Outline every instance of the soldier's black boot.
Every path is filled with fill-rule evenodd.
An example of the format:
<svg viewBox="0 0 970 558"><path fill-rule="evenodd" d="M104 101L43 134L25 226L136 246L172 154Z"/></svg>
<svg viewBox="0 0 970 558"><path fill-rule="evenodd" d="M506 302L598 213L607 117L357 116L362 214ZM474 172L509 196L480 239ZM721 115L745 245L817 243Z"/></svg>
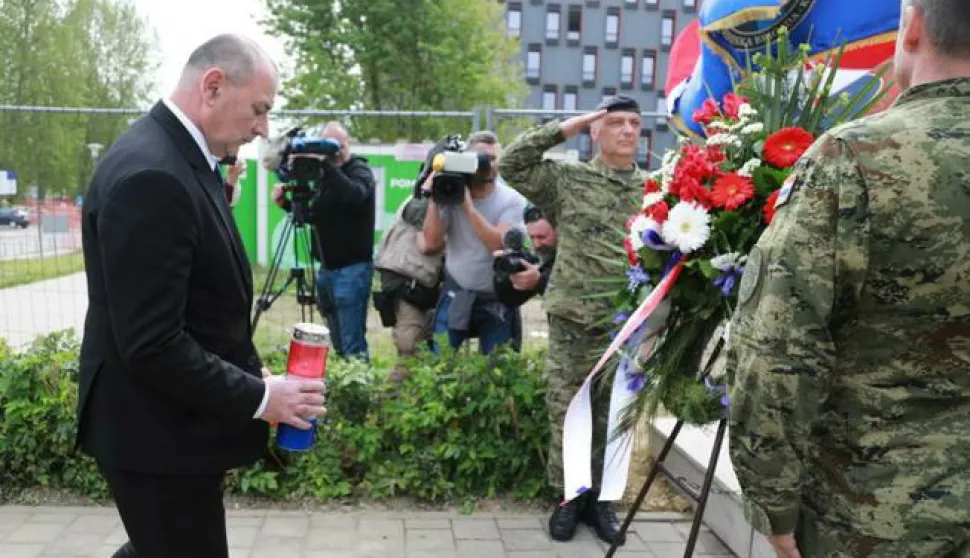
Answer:
<svg viewBox="0 0 970 558"><path fill-rule="evenodd" d="M561 541L569 541L574 537L580 517L583 511L586 501L585 494L582 494L568 503L557 506L550 518L549 523L549 529L550 535L554 540Z"/></svg>
<svg viewBox="0 0 970 558"><path fill-rule="evenodd" d="M600 539L609 544L613 544L615 540L619 539L618 545L625 545L625 537L619 538L620 525L615 509L615 504L612 502L601 502L596 500L596 496L592 495L582 513L581 519L594 530Z"/></svg>

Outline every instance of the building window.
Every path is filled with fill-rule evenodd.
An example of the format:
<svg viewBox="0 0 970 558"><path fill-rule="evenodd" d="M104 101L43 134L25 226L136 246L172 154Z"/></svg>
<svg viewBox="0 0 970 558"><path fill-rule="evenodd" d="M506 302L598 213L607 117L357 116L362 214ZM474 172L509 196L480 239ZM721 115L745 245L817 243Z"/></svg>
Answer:
<svg viewBox="0 0 970 558"><path fill-rule="evenodd" d="M652 161L651 153L652 149L652 134L650 130L645 129L641 129L639 142L637 148L637 162L639 166L646 170L650 170Z"/></svg>
<svg viewBox="0 0 970 558"><path fill-rule="evenodd" d="M634 65L635 51L632 49L625 49L622 54L620 68L620 84L622 88L629 89L633 87L634 73Z"/></svg>
<svg viewBox="0 0 970 558"><path fill-rule="evenodd" d="M674 39L676 14L672 11L665 11L663 15L661 27L661 46L668 50L671 47Z"/></svg>
<svg viewBox="0 0 970 558"><path fill-rule="evenodd" d="M526 70L526 76L529 81L536 81L540 78L541 60L541 45L533 43L528 46Z"/></svg>
<svg viewBox="0 0 970 558"><path fill-rule="evenodd" d="M659 7L659 0L644 0L645 7L649 10L654 9L658 9Z"/></svg>
<svg viewBox="0 0 970 558"><path fill-rule="evenodd" d="M652 90L655 85L656 61L657 55L655 50L644 50L642 55L641 68L641 88L645 90Z"/></svg>
<svg viewBox="0 0 970 558"><path fill-rule="evenodd" d="M578 136L579 152L579 159L582 161L587 161L591 159L592 155L592 143L591 138L587 133L583 133Z"/></svg>
<svg viewBox="0 0 970 558"><path fill-rule="evenodd" d="M542 99L542 109L546 111L556 111L557 91L557 86L553 85L546 85L544 87Z"/></svg>
<svg viewBox="0 0 970 558"><path fill-rule="evenodd" d="M624 5L628 8L633 8L633 9L637 8L639 1L640 0L624 0Z"/></svg>
<svg viewBox="0 0 970 558"><path fill-rule="evenodd" d="M620 18L619 7L607 7L605 38L606 47L615 48L619 42L620 22Z"/></svg>
<svg viewBox="0 0 970 558"><path fill-rule="evenodd" d="M605 101L616 96L617 92L616 87L604 87L601 101Z"/></svg>
<svg viewBox="0 0 970 558"><path fill-rule="evenodd" d="M697 4L697 0L683 0L683 5L686 10L692 12L696 10Z"/></svg>
<svg viewBox="0 0 970 558"><path fill-rule="evenodd" d="M586 2L585 3L587 7L592 8L598 8L600 5L600 0L586 0Z"/></svg>
<svg viewBox="0 0 970 558"><path fill-rule="evenodd" d="M658 115L656 119L656 127L664 129L667 127L667 105L665 97L661 95L658 95L656 106L656 111Z"/></svg>
<svg viewBox="0 0 970 558"><path fill-rule="evenodd" d="M519 38L521 34L522 10L521 3L509 3L506 15L506 24L508 35L513 38Z"/></svg>
<svg viewBox="0 0 970 558"><path fill-rule="evenodd" d="M577 111L577 99L578 91L576 86L567 86L564 88L563 101L563 111Z"/></svg>
<svg viewBox="0 0 970 558"><path fill-rule="evenodd" d="M547 5L545 38L549 41L558 41L560 34L561 19L560 6L556 4Z"/></svg>
<svg viewBox="0 0 970 558"><path fill-rule="evenodd" d="M569 5L567 25L566 39L571 43L578 43L580 40L581 34L582 6L578 5Z"/></svg>
<svg viewBox="0 0 970 558"><path fill-rule="evenodd" d="M591 84L595 82L597 74L597 54L596 47L586 47L583 55L582 74L582 78L585 84Z"/></svg>

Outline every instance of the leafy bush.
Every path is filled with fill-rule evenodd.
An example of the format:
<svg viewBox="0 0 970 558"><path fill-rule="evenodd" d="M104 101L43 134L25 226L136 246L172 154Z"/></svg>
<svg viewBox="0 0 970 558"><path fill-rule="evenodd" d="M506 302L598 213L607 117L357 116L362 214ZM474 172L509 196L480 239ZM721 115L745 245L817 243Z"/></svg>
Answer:
<svg viewBox="0 0 970 558"><path fill-rule="evenodd" d="M330 357L327 376L327 415L319 420L315 445L309 452L289 453L276 448L271 439L266 458L249 467L229 473L226 492L288 500L307 499L412 497L427 501L465 501L502 495L529 499L546 496L545 459L549 428L541 368L541 354L500 351L486 357L471 353L447 351L438 357L424 353L408 362L412 376L396 390L386 384L387 369ZM107 491L91 459L72 452L76 415L78 345L70 335L56 334L38 340L21 355L0 344L0 467L7 490L44 486L99 497ZM285 370L285 353L268 356L267 363L275 372Z"/></svg>

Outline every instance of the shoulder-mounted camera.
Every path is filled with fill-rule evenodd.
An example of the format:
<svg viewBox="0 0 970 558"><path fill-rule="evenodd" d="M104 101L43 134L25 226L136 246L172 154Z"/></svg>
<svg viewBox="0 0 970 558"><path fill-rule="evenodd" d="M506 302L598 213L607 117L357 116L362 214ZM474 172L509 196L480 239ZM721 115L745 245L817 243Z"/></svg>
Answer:
<svg viewBox="0 0 970 558"><path fill-rule="evenodd" d="M430 151L418 180L418 185L423 184L429 174L434 171L430 196L438 205L460 205L465 197L465 189L472 184L481 183L490 170L491 162L487 155L466 151L467 146L459 135L448 135L437 143Z"/></svg>
<svg viewBox="0 0 970 558"><path fill-rule="evenodd" d="M330 138L307 136L301 127L297 127L270 141L270 147L262 158L264 168L275 172L281 181L292 184L298 189L309 189L320 179L323 159L333 156L341 150L340 142Z"/></svg>

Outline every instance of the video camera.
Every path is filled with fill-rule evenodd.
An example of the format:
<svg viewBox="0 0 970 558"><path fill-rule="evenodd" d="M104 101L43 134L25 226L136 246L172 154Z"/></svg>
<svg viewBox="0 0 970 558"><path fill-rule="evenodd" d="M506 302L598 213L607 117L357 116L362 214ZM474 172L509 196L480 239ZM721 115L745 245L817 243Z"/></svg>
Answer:
<svg viewBox="0 0 970 558"><path fill-rule="evenodd" d="M420 186L433 169L435 173L430 195L434 202L439 205L460 205L465 197L465 189L470 185L484 183L491 166L491 161L487 155L471 152L465 152L466 146L458 135L449 135L439 142L429 153L430 164L426 166L419 179Z"/></svg>
<svg viewBox="0 0 970 558"><path fill-rule="evenodd" d="M321 174L321 156L330 157L336 154L341 148L340 143L334 139L323 137L307 137L303 129L298 127L290 130L281 136L271 141L269 149L262 159L263 166L268 170L275 171L280 180L292 185L297 192L308 191L315 185Z"/></svg>
<svg viewBox="0 0 970 558"><path fill-rule="evenodd" d="M501 238L505 252L502 256L496 257L493 261L493 270L496 280L502 282L508 281L511 275L518 273L526 269L524 262L528 262L534 265L539 265L542 261L537 255L524 248L524 233L518 229L508 229Z"/></svg>

